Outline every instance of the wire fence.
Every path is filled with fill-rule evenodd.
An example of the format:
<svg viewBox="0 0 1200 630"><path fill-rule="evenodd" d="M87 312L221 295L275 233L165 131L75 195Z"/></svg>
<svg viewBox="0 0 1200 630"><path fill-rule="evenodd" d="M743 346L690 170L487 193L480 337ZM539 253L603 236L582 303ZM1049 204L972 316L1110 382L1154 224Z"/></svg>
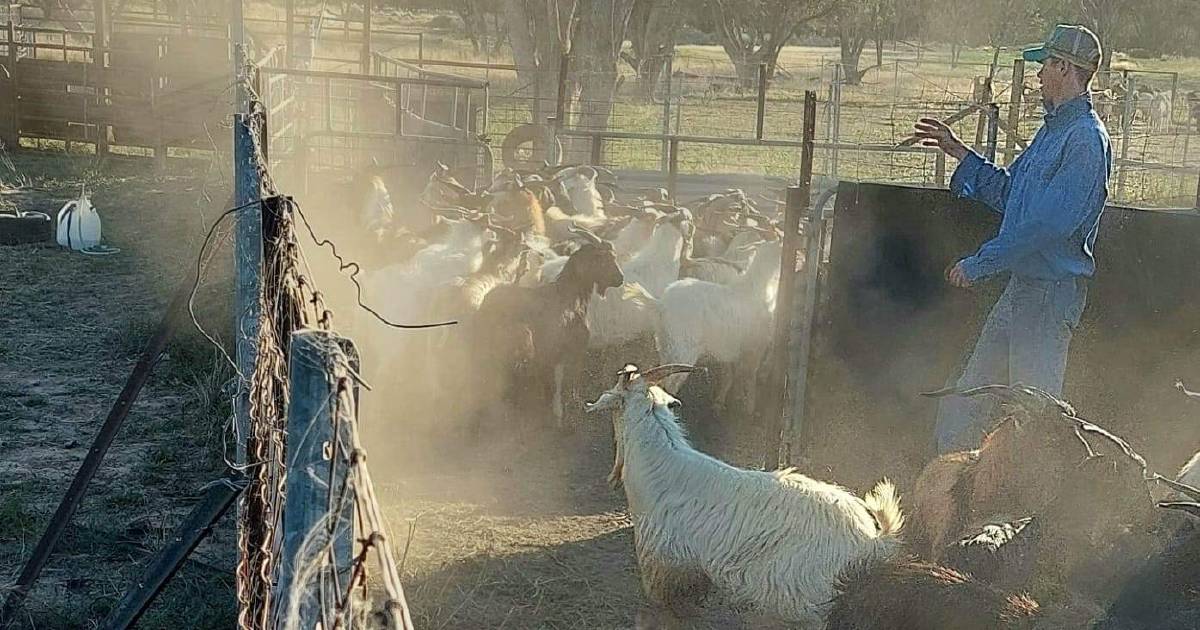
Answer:
<svg viewBox="0 0 1200 630"><path fill-rule="evenodd" d="M489 68L490 104L485 132L499 141L521 125L554 123L573 132L607 131L616 134L658 134L658 139L613 138L602 150L603 164L617 169L669 171L668 136L726 139L800 140L804 90L819 92L815 173L820 178L944 185L955 167L929 150L892 150L911 136L913 122L924 115L953 120L956 132L983 153L988 150L988 104L997 104L997 161L1009 163L1027 146L1042 123L1042 106L1034 68L1011 62L954 64L893 56L857 77L836 58L811 57L781 62L774 76L749 79L737 76L725 60L692 51L679 51L657 62L658 70L639 77L623 66L615 74L580 71L570 59L565 75L554 62L536 72ZM1177 73L1119 69L1096 77L1095 107L1109 128L1115 156L1111 196L1118 203L1171 207L1194 207L1200 174L1200 92ZM799 153L794 147L685 142L675 159L679 173L747 173L795 179ZM565 162L582 162L596 158L589 143L564 139ZM606 91L588 88L595 83L615 85L610 101ZM513 151L499 156L507 163ZM518 157L538 153L530 148Z"/></svg>
<svg viewBox="0 0 1200 630"><path fill-rule="evenodd" d="M239 560L237 571L240 628L345 628L353 619L359 627L412 628L411 621L366 463L366 453L358 437L355 390L357 370L345 348L329 348L320 374L333 385L314 417L301 419L313 430L330 436L330 443L320 445L326 459L323 471L288 469L292 451L300 447L298 431L289 432L289 413L297 403L293 370L296 333L310 328L332 335L334 315L315 286L302 248L300 226L317 246L334 246L318 238L295 200L281 195L268 165L267 110L251 85L252 98L247 125L253 144L253 159L234 168L251 169L261 184L263 235L259 332L255 344L257 351L251 383L245 467L250 480L239 513ZM314 484L328 500L322 516L306 531L288 531L292 511L312 508L303 501L289 506L287 494L295 481ZM365 602L367 569L373 559L383 575L383 596L372 604ZM355 535L357 548L348 560L333 552L334 541ZM288 535L309 542L288 558ZM279 582L283 564L293 566L290 584Z"/></svg>

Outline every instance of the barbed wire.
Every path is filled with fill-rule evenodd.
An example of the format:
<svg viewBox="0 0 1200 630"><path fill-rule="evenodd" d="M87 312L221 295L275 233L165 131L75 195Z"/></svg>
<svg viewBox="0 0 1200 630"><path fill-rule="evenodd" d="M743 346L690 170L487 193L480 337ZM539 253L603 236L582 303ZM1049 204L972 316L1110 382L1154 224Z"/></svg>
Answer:
<svg viewBox="0 0 1200 630"><path fill-rule="evenodd" d="M297 217L318 247L328 247L356 287L358 306L396 328L426 328L443 324L400 324L386 320L362 301L362 290L356 276L361 269L357 262L347 260L332 241L319 237L297 201L281 195L266 159L266 138L261 136L267 114L251 81L245 86L252 99L247 123L252 141L251 168L256 169L262 195L271 203L264 203L264 225L271 228L264 236L256 365L250 380L250 424L246 437L246 469L251 482L242 498L237 575L240 626L250 628L274 628L282 615L274 588L280 567L282 517L286 500L286 419L289 406L289 343L292 333L306 327L332 332L334 315L311 279L311 267L298 241ZM355 611L357 599L351 596L355 584L365 588L368 556L375 555L382 572L385 598L383 614L393 628L412 628L411 619L387 541L385 528L357 434L352 381L363 382L343 355L336 366L326 366L337 383L334 441L327 486L331 492L326 514L318 526L325 534L311 532L323 563L333 563L332 541L341 521L343 509L352 501L366 532L352 561L349 581L319 568L297 574L296 589L315 576L323 607L321 628L338 628ZM223 212L205 240L206 248L218 223L259 200ZM345 467L344 485L334 484L340 467ZM334 615L326 615L324 602L332 602ZM289 615L296 603L289 600Z"/></svg>

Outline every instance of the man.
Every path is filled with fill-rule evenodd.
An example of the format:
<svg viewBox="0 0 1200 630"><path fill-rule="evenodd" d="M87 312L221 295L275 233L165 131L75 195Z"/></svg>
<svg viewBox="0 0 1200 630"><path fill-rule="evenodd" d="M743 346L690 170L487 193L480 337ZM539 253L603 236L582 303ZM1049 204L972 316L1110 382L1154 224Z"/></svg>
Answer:
<svg viewBox="0 0 1200 630"><path fill-rule="evenodd" d="M991 311L965 369L955 384L961 388L993 383L1025 384L1061 395L1069 343L1086 301L1086 281L1095 271L1093 252L1112 162L1109 135L1091 105L1090 84L1101 59L1101 44L1092 32L1081 26L1058 25L1043 46L1023 52L1024 60L1042 63L1039 74L1046 121L1028 148L1006 169L994 165L966 147L946 124L934 119L921 119L914 128L925 146L936 146L960 162L950 184L956 194L981 201L1004 216L998 234L972 255L957 262L946 271L950 285L964 289L1001 274L1009 275L1007 287ZM947 397L940 402L935 433L939 453L976 448L994 417L995 402L980 398Z"/></svg>

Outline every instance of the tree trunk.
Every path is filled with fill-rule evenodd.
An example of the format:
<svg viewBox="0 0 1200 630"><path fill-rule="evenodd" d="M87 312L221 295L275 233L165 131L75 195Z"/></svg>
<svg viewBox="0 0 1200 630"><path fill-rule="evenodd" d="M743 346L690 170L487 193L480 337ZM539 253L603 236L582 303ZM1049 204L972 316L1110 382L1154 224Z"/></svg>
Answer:
<svg viewBox="0 0 1200 630"><path fill-rule="evenodd" d="M534 124L545 124L547 118L556 111L558 66L562 57L564 43L570 42L569 36L560 39L561 26L542 4L534 2L534 6L527 6L526 0L503 0L501 9L503 13L519 81L524 88L521 95L529 100L531 120ZM560 6L559 19L569 24L573 7Z"/></svg>
<svg viewBox="0 0 1200 630"><path fill-rule="evenodd" d="M865 70L859 70L861 54L866 42L865 38L839 33L840 54L844 80L847 85L860 85Z"/></svg>
<svg viewBox="0 0 1200 630"><path fill-rule="evenodd" d="M581 32L588 33L588 37L580 37L575 43L575 54L576 80L579 87L579 117L574 126L579 128L593 130L603 130L608 128L608 122L613 110L613 99L618 76L617 67L621 47L625 39L632 5L631 0L590 0L580 7ZM590 142L586 139L578 139L566 144L566 162L587 162Z"/></svg>
<svg viewBox="0 0 1200 630"><path fill-rule="evenodd" d="M487 49L488 26L486 16L485 8L479 0L459 0L454 6L455 13L462 19L467 37L471 43L473 52L478 55Z"/></svg>
<svg viewBox="0 0 1200 630"><path fill-rule="evenodd" d="M682 15L674 0L634 0L633 6L628 28L632 51L631 55L626 54L626 60L638 75L640 92L645 100L651 100L667 58L673 54L675 45L674 34L681 22Z"/></svg>
<svg viewBox="0 0 1200 630"><path fill-rule="evenodd" d="M724 47L734 68L739 89L746 90L753 90L757 88L759 73L759 67L763 64L767 64L767 77L773 76L782 47L769 44L761 46L756 49L749 46L734 46L726 44Z"/></svg>

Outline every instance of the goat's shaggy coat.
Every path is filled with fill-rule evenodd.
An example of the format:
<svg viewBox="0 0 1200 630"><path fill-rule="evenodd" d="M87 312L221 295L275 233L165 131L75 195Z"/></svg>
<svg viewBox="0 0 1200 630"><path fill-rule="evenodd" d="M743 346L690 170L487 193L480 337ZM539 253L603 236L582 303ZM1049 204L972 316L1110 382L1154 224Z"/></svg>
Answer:
<svg viewBox="0 0 1200 630"><path fill-rule="evenodd" d="M623 399L624 410L615 426L619 462L615 472L623 482L634 524L635 545L644 588L652 601L669 604L684 586L710 584L733 600L755 605L766 613L812 625L819 623L839 572L852 562L891 555L899 548L898 532L904 520L892 485L883 481L865 500L836 485L816 481L792 470L769 472L738 469L692 448L671 408L679 404L662 389L635 381L627 390L604 394Z"/></svg>
<svg viewBox="0 0 1200 630"><path fill-rule="evenodd" d="M475 373L475 397L484 402L507 397L520 412L536 421L552 416L561 424L563 420L563 383L567 372L582 368L577 364L588 344L589 332L586 321L589 301L594 292L620 285L623 279L610 244L587 243L569 257L562 271L553 283L535 288L506 285L494 288L485 298L471 327L472 343L478 354L476 363L470 367Z"/></svg>

